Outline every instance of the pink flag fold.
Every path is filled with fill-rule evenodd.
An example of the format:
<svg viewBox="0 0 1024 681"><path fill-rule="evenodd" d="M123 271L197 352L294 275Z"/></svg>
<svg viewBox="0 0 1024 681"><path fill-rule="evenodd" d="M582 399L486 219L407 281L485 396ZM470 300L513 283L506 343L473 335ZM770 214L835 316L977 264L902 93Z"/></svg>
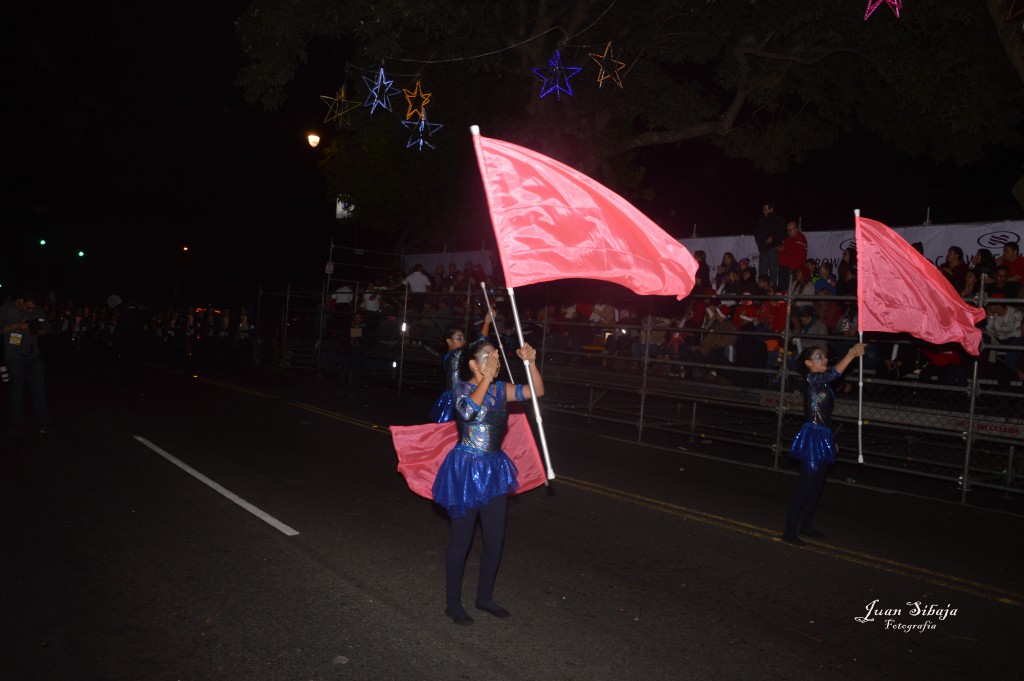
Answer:
<svg viewBox="0 0 1024 681"><path fill-rule="evenodd" d="M985 311L963 301L951 284L934 265L894 231L880 222L856 217L858 309L859 331L905 332L926 341L937 344L956 342L972 355L978 355L982 332L975 326L985 318Z"/></svg>
<svg viewBox="0 0 1024 681"><path fill-rule="evenodd" d="M390 430L399 462L398 471L404 476L411 491L432 500L432 488L438 469L446 456L457 443L459 439L457 423L452 421L409 426L391 426ZM546 483L547 476L528 421L525 415L520 413L510 413L502 448L517 467L518 471L517 479L518 487L512 494L520 494Z"/></svg>
<svg viewBox="0 0 1024 681"><path fill-rule="evenodd" d="M474 134L474 143L507 285L512 287L565 278L599 279L620 284L641 295L674 295L681 300L693 289L697 263L686 248L623 198L585 175L549 157L510 143Z"/></svg>

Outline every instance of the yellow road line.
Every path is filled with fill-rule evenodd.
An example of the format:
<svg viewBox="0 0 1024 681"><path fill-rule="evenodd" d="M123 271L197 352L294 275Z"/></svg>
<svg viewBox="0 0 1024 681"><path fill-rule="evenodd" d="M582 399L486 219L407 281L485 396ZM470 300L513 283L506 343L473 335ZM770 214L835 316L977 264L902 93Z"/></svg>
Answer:
<svg viewBox="0 0 1024 681"><path fill-rule="evenodd" d="M812 540L803 548L810 552L897 575L921 580L939 586L1017 607L1024 607L1024 595L982 583L846 548ZM704 524L719 527L758 538L779 541L777 530L714 514L572 478L558 477L564 484L650 508ZM305 403L293 402L292 406L358 427L381 433L388 433L388 428ZM228 389L263 398L273 398L277 396L211 379L195 376L197 380Z"/></svg>
<svg viewBox="0 0 1024 681"><path fill-rule="evenodd" d="M387 427L350 417L325 409L304 403L292 402L291 405L307 411L352 425L374 431L384 433L389 432Z"/></svg>
<svg viewBox="0 0 1024 681"><path fill-rule="evenodd" d="M803 549L813 553L909 578L921 580L936 585L1016 607L1024 607L1024 596L1008 590L929 569L845 548L811 540ZM781 541L777 530L650 498L576 479L561 476L557 479L565 484L598 494L629 502L697 522L772 541Z"/></svg>
<svg viewBox="0 0 1024 681"><path fill-rule="evenodd" d="M227 389L255 396L263 398L274 398L277 396L274 395L258 391L228 383L207 378L201 377L197 375L193 375L194 378L202 382L210 384Z"/></svg>

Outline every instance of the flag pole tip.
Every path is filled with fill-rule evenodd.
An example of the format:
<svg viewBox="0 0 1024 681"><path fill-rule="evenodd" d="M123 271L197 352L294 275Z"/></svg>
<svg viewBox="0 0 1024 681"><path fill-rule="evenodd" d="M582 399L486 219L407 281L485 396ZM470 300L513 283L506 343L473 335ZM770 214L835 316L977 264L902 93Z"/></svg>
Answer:
<svg viewBox="0 0 1024 681"><path fill-rule="evenodd" d="M470 131L472 135L476 136L480 134L480 129L478 125L471 125L470 127Z"/></svg>

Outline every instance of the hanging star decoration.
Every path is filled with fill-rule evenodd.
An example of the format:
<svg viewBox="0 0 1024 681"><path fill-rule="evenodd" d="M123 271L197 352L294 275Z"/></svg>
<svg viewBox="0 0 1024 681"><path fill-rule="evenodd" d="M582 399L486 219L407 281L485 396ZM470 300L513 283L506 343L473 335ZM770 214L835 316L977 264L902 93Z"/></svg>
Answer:
<svg viewBox="0 0 1024 681"><path fill-rule="evenodd" d="M561 53L557 49L550 60L547 68L537 68L533 69L534 76L543 81L540 98L544 97L554 91L558 100L560 101L560 93L563 92L570 96L574 94L568 81L580 71L582 67L567 67L562 64Z"/></svg>
<svg viewBox="0 0 1024 681"><path fill-rule="evenodd" d="M436 147L426 139L433 136L444 125L435 123L429 123L424 113L417 121L404 120L401 124L410 130L410 136L407 144L407 148L418 146L419 150L423 150L424 145L432 149Z"/></svg>
<svg viewBox="0 0 1024 681"><path fill-rule="evenodd" d="M334 96L319 96L328 107L328 112L324 119L324 123L337 121L338 125L351 125L349 113L360 106L360 102L346 99L346 86L344 84Z"/></svg>
<svg viewBox="0 0 1024 681"><path fill-rule="evenodd" d="M399 90L393 87L393 80L387 80L383 66L381 67L377 74L376 80L371 80L368 76L363 76L363 79L370 91L370 92L363 106L371 109L371 114L376 112L378 105L388 111L392 111L391 103L389 98L399 93Z"/></svg>
<svg viewBox="0 0 1024 681"><path fill-rule="evenodd" d="M609 40L602 54L593 53L589 53L590 58L596 62L599 67L599 72L597 78L597 83L600 88L605 80L611 79L618 87L623 88L623 84L619 72L625 68L626 64L615 59L611 47L611 43Z"/></svg>
<svg viewBox="0 0 1024 681"><path fill-rule="evenodd" d="M887 4L898 20L900 17L900 11L902 8L902 0L868 0L864 20L867 21L883 1Z"/></svg>
<svg viewBox="0 0 1024 681"><path fill-rule="evenodd" d="M1016 9L1017 0L1011 0L1009 8L1007 13L1006 20L1007 22L1011 22L1024 15L1024 6L1020 9Z"/></svg>
<svg viewBox="0 0 1024 681"><path fill-rule="evenodd" d="M402 91L407 101L408 108L405 116L405 120L410 120L414 114L420 119L426 118L425 108L431 101L432 93L422 91L422 86L421 81L417 80L413 90L403 89Z"/></svg>

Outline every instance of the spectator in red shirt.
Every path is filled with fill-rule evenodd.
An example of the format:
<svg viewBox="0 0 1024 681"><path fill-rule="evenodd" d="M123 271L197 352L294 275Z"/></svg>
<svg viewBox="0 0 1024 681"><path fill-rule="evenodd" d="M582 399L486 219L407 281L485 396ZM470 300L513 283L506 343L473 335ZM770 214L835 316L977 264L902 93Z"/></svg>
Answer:
<svg viewBox="0 0 1024 681"><path fill-rule="evenodd" d="M806 237L802 232L797 222L791 221L786 224L787 236L778 247L778 258L779 270L778 283L775 288L779 291L788 291L792 274L803 266L808 254L808 245Z"/></svg>
<svg viewBox="0 0 1024 681"><path fill-rule="evenodd" d="M1019 250L1019 244L1015 242L1009 242L1004 245L1002 258L999 260L999 264L1007 266L1008 270L1008 280L1012 282L1024 283L1024 258L1021 258Z"/></svg>

